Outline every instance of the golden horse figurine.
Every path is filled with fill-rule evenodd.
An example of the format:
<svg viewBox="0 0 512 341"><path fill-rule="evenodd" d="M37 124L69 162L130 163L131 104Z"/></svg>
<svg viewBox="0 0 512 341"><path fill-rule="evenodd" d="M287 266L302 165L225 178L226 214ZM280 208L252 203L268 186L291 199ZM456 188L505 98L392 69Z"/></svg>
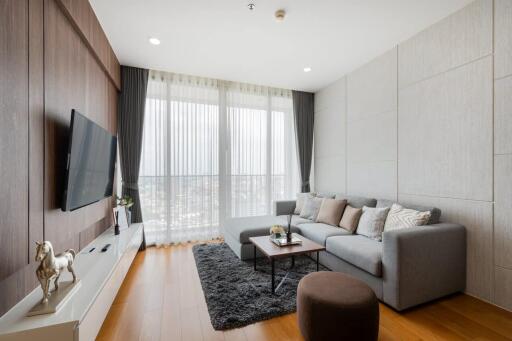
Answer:
<svg viewBox="0 0 512 341"><path fill-rule="evenodd" d="M35 260L41 262L36 272L37 277L43 291L43 297L42 304L47 303L50 295L50 282L54 280L55 291L58 290L58 281L62 271L65 267L73 275L73 283L75 283L77 279L73 267L72 267L76 254L73 249L69 249L62 253L57 255L54 254L52 244L48 241L44 241L42 242L36 242L36 255Z"/></svg>

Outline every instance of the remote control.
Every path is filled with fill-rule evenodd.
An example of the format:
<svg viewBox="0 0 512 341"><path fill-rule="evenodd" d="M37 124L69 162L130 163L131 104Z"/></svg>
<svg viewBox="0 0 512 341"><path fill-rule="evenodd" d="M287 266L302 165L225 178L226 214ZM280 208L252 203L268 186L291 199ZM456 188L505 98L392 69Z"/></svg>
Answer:
<svg viewBox="0 0 512 341"><path fill-rule="evenodd" d="M112 244L107 244L102 248L101 252L106 252L111 245Z"/></svg>
<svg viewBox="0 0 512 341"><path fill-rule="evenodd" d="M94 251L95 249L95 247L91 248L88 252L90 253Z"/></svg>

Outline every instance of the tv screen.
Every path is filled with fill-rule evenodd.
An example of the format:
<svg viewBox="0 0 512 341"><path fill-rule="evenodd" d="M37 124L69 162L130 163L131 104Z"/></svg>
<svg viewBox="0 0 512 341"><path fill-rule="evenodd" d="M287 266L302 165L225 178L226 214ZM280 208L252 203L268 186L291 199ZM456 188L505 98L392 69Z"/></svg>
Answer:
<svg viewBox="0 0 512 341"><path fill-rule="evenodd" d="M71 211L96 202L106 197L112 196L115 167L116 155L117 138L104 129L75 110L72 110L71 118L69 143L67 159L66 174L66 182L63 196L62 211Z"/></svg>

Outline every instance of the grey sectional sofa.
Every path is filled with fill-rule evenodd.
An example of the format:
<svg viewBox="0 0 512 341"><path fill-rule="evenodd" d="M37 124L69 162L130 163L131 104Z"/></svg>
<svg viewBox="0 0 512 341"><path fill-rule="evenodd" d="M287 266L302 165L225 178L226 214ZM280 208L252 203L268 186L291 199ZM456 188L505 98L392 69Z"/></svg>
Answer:
<svg viewBox="0 0 512 341"><path fill-rule="evenodd" d="M459 224L440 222L441 211L436 208L402 204L403 206L423 211L430 210L432 214L428 225L385 232L381 243L357 234L350 234L341 228L304 219L294 214L292 221L292 230L308 238L326 246L326 251L320 254L320 263L332 270L347 273L364 281L372 288L379 299L397 310L401 310L445 296L465 289L466 267L466 232L464 227ZM274 203L275 216L265 216L230 219L225 226L224 235L225 241L242 260L253 258L253 248L248 239L252 236L268 235L270 226L275 224L286 225L287 215L293 213L296 201L279 201ZM389 207L393 202L385 200L348 196L342 194L324 195L347 200L350 206Z"/></svg>

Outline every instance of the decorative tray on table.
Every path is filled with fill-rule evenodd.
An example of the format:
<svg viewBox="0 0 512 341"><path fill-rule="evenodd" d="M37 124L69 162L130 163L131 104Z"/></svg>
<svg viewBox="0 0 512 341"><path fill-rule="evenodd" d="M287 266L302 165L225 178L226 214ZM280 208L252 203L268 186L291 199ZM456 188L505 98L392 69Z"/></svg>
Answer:
<svg viewBox="0 0 512 341"><path fill-rule="evenodd" d="M287 239L285 234L284 236L278 237L270 237L270 240L275 244L279 246L302 245L302 240L294 235L292 235L292 240L289 242L287 242Z"/></svg>

